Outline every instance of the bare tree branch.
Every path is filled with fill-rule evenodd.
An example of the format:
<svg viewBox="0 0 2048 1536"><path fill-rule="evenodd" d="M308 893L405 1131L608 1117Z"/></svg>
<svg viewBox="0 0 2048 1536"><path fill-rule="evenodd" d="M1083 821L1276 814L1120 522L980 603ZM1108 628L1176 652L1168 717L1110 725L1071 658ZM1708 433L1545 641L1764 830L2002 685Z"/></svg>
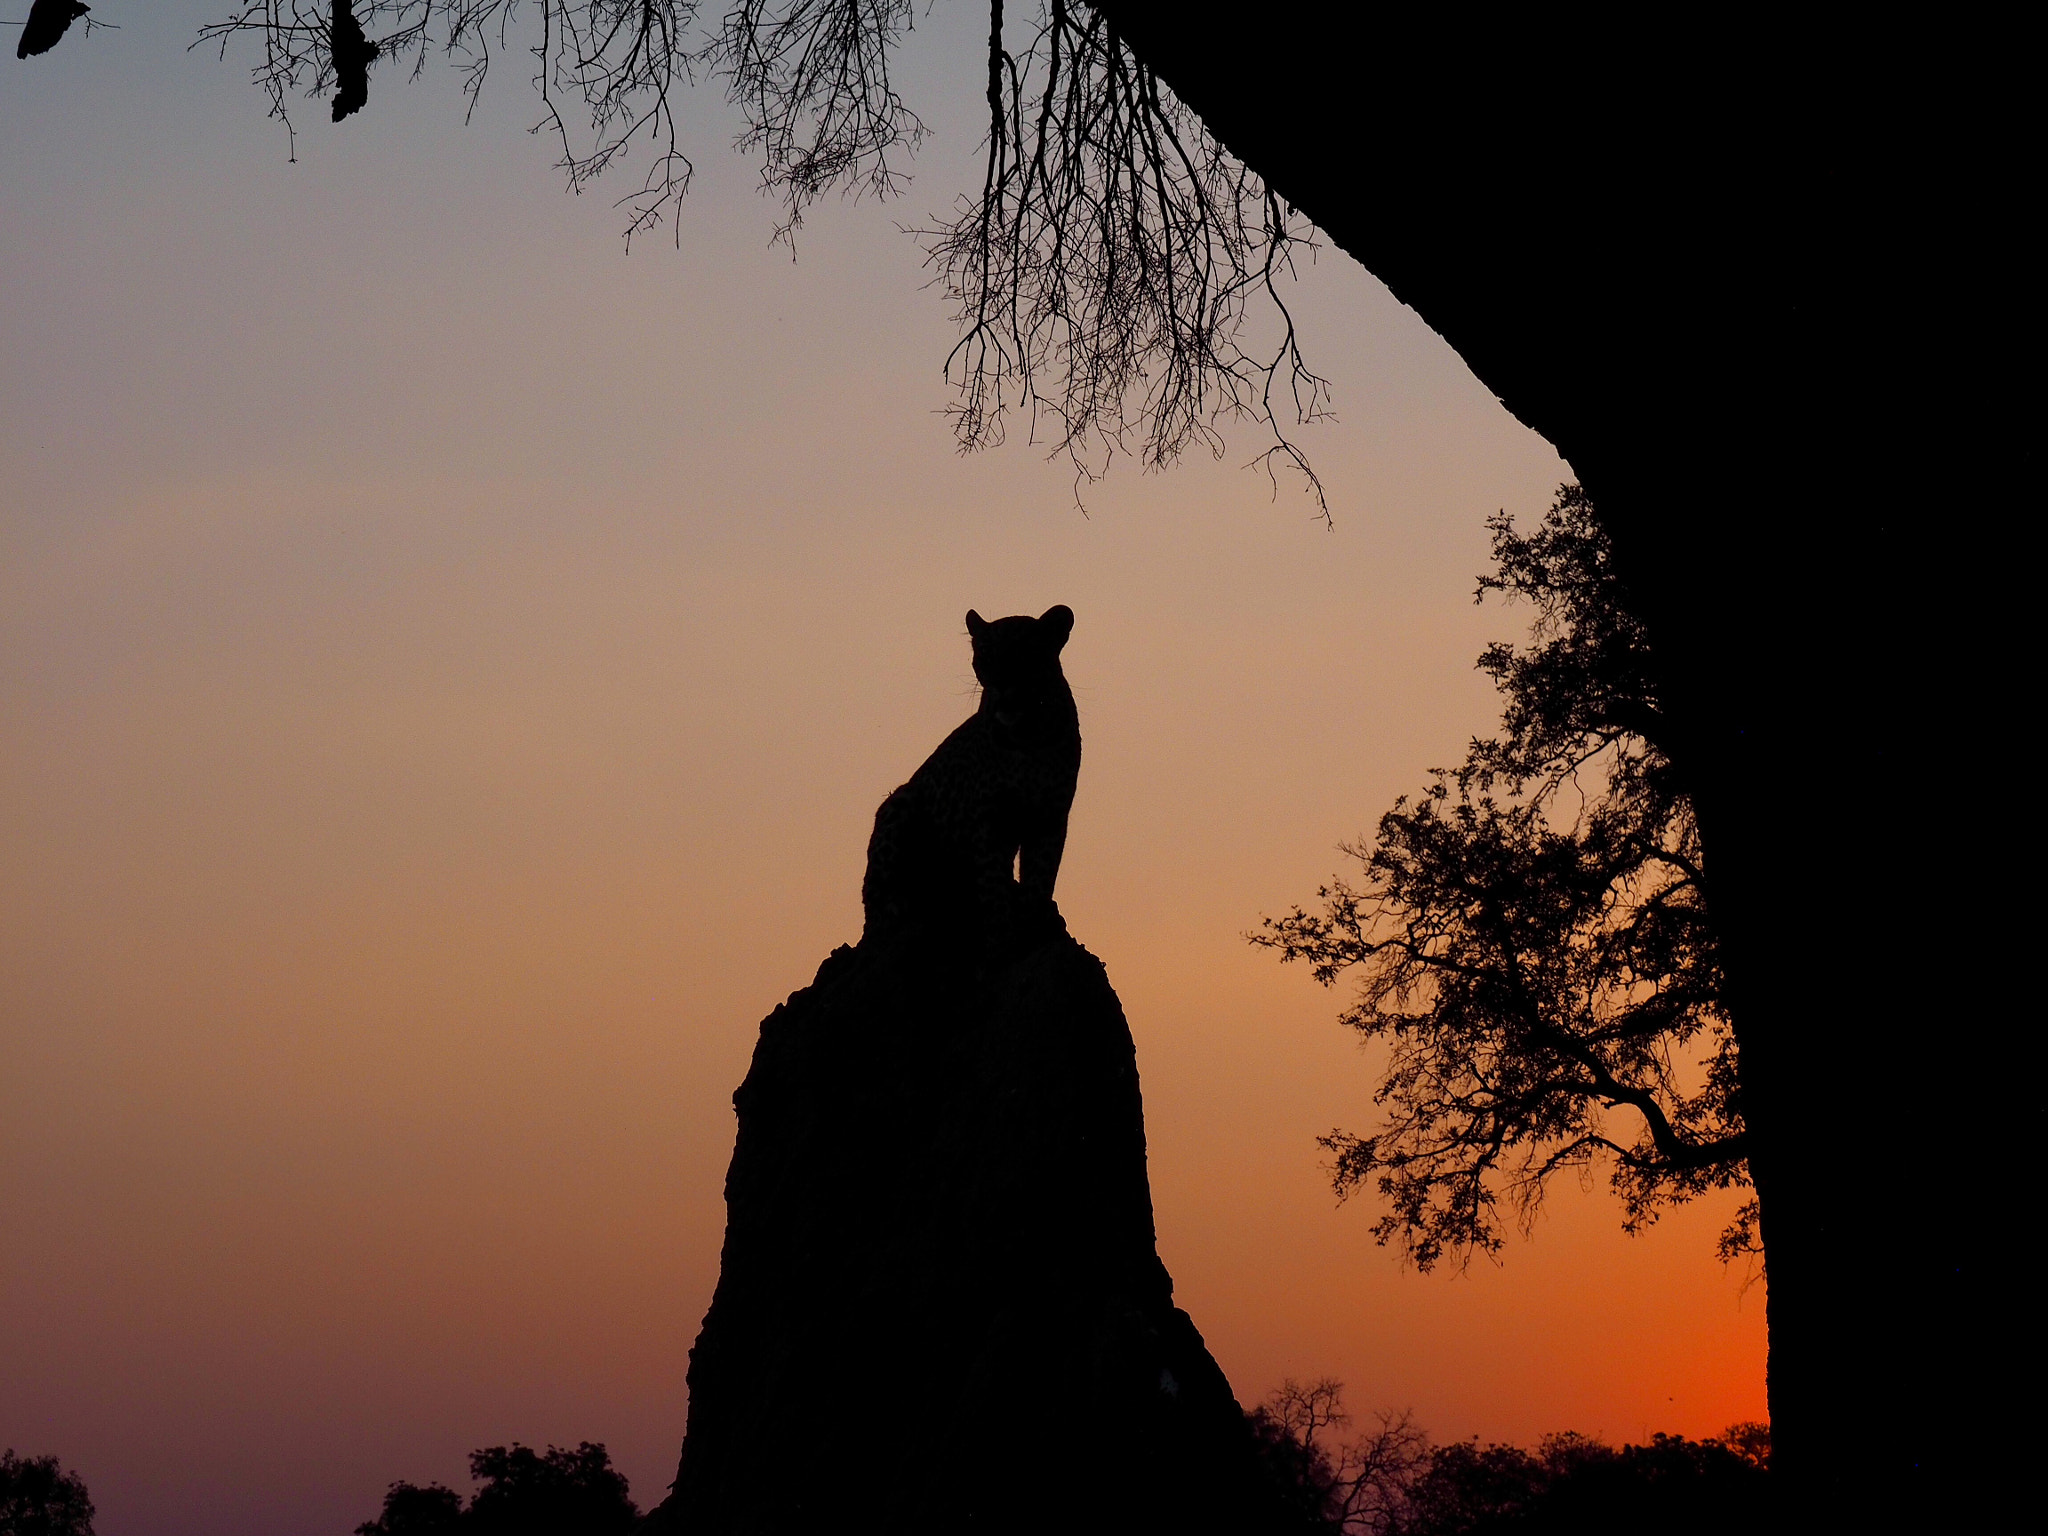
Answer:
<svg viewBox="0 0 2048 1536"><path fill-rule="evenodd" d="M561 166L572 190L580 191L623 159L634 142L645 139L652 152L640 187L620 200L628 212L627 238L657 225L686 193L693 167L680 148L674 106L676 91L693 79L690 37L698 13L698 0L525 0L523 11L536 23L527 36L543 113L534 131L548 131L561 144ZM263 50L251 76L271 101L271 115L285 125L296 158L292 99L335 94L336 121L361 106L372 61L409 61L408 76L418 80L431 56L445 60L457 73L472 111L497 53L509 48L523 0L332 0L326 7L308 0L244 0L224 20L201 27L197 45L214 45L224 58L231 44L252 35ZM580 98L589 126L581 145L560 108L564 99Z"/></svg>
<svg viewBox="0 0 2048 1536"><path fill-rule="evenodd" d="M957 393L951 415L963 450L1002 442L1009 412L1021 407L1085 484L1123 452L1158 470L1196 446L1223 454L1225 419L1249 419L1271 437L1255 465L1296 469L1327 521L1324 487L1288 430L1327 414L1329 385L1308 367L1281 287L1310 228L1221 146L1084 0L1042 0L1013 47L1001 0L991 0L987 53L988 157L980 195L962 198L953 219L921 230L934 280L952 302L961 333L943 368ZM762 187L783 206L774 237L791 247L811 205L834 188L853 198L898 196L927 127L897 92L893 52L915 23L914 0L739 0L699 37L699 0L395 0L238 0L227 18L202 28L199 41L221 49L252 35L263 51L251 71L296 150L295 98L333 95L336 121L361 108L378 63L419 78L431 56L456 69L472 108L497 55L519 39L534 58L533 81L571 189L580 191L643 147L650 152L639 187L622 197L628 240L674 216L694 170L680 146L674 111L677 89L712 74L743 116L738 146L762 155Z"/></svg>
<svg viewBox="0 0 2048 1536"><path fill-rule="evenodd" d="M1049 423L1054 451L1070 459L1079 480L1094 480L1115 452L1134 452L1148 468L1165 467L1195 445L1222 454L1221 420L1240 416L1266 427L1275 440L1258 462L1284 461L1299 469L1327 518L1323 486L1282 425L1279 394L1297 423L1326 414L1328 384L1307 367L1279 284L1309 228L1213 138L1124 44L1101 13L1065 0L1048 0L1018 50L1007 48L1001 0L994 0L989 47L987 165L980 196L963 200L953 221L923 230L938 283L953 300L961 335L945 365L958 394L952 418L963 449L1001 442L1013 408ZM1255 302L1265 303L1279 334L1269 345L1248 351L1244 340Z"/></svg>

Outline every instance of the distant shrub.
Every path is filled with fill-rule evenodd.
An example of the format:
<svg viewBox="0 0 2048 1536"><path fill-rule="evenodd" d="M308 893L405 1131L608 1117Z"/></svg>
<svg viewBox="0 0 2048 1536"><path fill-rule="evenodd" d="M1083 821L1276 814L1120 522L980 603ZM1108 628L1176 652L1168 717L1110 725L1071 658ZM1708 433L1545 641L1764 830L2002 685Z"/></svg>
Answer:
<svg viewBox="0 0 2048 1536"><path fill-rule="evenodd" d="M82 1478L74 1472L65 1472L55 1456L19 1458L11 1448L0 1454L0 1536L93 1536L94 1508Z"/></svg>
<svg viewBox="0 0 2048 1536"><path fill-rule="evenodd" d="M1535 1450L1471 1440L1433 1447L1405 1414L1381 1414L1376 1430L1342 1441L1333 1432L1348 1424L1338 1382L1323 1380L1304 1388L1289 1380L1250 1416L1254 1442L1295 1528L1309 1536L1622 1536L1706 1536L1768 1524L1769 1425L1744 1422L1707 1441L1657 1434L1645 1445L1614 1447L1577 1433L1547 1436Z"/></svg>
<svg viewBox="0 0 2048 1536"><path fill-rule="evenodd" d="M380 1519L357 1526L355 1536L448 1536L462 1529L462 1506L460 1496L453 1490L437 1483L424 1487L396 1481L387 1490Z"/></svg>
<svg viewBox="0 0 2048 1536"><path fill-rule="evenodd" d="M480 1484L465 1509L457 1492L439 1484L420 1486L398 1481L388 1487L379 1519L357 1526L355 1536L626 1536L640 1517L624 1476L611 1466L605 1446L585 1441L572 1450L551 1446L543 1453L517 1443L472 1451L470 1459L471 1478Z"/></svg>

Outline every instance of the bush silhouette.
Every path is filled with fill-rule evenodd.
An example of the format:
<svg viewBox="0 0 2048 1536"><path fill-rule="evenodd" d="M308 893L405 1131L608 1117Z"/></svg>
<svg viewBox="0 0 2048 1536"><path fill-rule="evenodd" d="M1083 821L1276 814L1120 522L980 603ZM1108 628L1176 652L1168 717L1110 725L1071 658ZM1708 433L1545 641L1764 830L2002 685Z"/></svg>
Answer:
<svg viewBox="0 0 2048 1536"><path fill-rule="evenodd" d="M480 1485L465 1509L457 1492L439 1484L420 1486L398 1481L388 1487L379 1519L357 1526L356 1536L556 1536L624 1536L640 1518L624 1476L611 1466L605 1446L585 1441L572 1450L551 1446L543 1454L516 1442L470 1453L471 1478Z"/></svg>
<svg viewBox="0 0 2048 1536"><path fill-rule="evenodd" d="M1250 1416L1263 1463L1293 1515L1288 1529L1323 1536L1691 1536L1770 1527L1770 1426L1744 1422L1707 1441L1657 1434L1646 1444L1614 1448L1588 1436L1569 1432L1549 1436L1534 1450L1470 1440L1432 1447L1406 1413L1383 1413L1364 1435L1340 1440L1335 1432L1349 1424L1338 1383L1324 1378L1304 1388L1289 1380Z"/></svg>
<svg viewBox="0 0 2048 1536"><path fill-rule="evenodd" d="M55 1456L18 1458L11 1448L0 1454L0 1536L93 1536L94 1509L84 1483L76 1473L66 1473Z"/></svg>
<svg viewBox="0 0 2048 1536"><path fill-rule="evenodd" d="M460 1496L453 1490L436 1483L423 1487L397 1481L387 1489L382 1512L378 1520L361 1524L356 1529L356 1536L447 1536L462 1529L462 1509Z"/></svg>
<svg viewBox="0 0 2048 1536"><path fill-rule="evenodd" d="M1759 1442L1755 1426L1735 1426L1725 1439L1699 1441L1657 1433L1649 1444L1612 1447L1575 1433L1547 1437L1535 1453L1508 1446L1464 1442L1435 1449L1425 1472L1409 1490L1407 1510L1397 1528L1401 1536L1491 1536L1495 1533L1588 1536L1655 1531L1661 1536L1690 1536L1756 1527L1768 1515L1767 1438Z"/></svg>

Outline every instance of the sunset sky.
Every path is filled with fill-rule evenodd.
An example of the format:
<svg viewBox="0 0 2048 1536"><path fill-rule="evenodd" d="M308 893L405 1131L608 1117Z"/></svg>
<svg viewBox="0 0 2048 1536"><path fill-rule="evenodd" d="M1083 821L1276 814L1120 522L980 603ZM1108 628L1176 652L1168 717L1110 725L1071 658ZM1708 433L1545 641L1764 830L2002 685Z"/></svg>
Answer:
<svg viewBox="0 0 2048 1536"><path fill-rule="evenodd" d="M1349 259L1326 250L1292 295L1340 419L1304 432L1336 520L1249 469L1258 434L1162 475L1122 461L1076 510L1071 473L1024 442L961 458L943 417L949 321L909 236L978 176L979 13L940 7L905 46L903 91L936 130L900 203L821 205L792 264L715 87L685 105L697 175L680 230L624 249L610 194L565 195L517 56L502 64L467 129L453 81L373 74L369 110L339 127L305 103L296 164L244 68L184 46L224 0L102 4L110 30L20 64L0 31L0 732L0 1446L60 1457L87 1478L105 1536L342 1536L398 1477L465 1485L464 1452L489 1443L605 1441L646 1508L675 1472L687 1354L716 1278L735 1087L762 1017L858 931L861 864L873 808L973 706L963 616L1075 608L1067 659L1086 749L1059 898L1074 933L1107 963L1138 1041L1161 1251L1187 1307L1247 1406L1288 1377L1338 1376L1356 1413L1409 1407L1437 1439L1708 1432L1763 1413L1763 1287L1712 1254L1732 1200L1700 1205L1630 1240L1611 1197L1567 1184L1500 1264L1422 1276L1372 1241L1373 1201L1335 1202L1315 1137L1371 1124L1374 1062L1334 1020L1343 1000L1243 939L1341 868L1337 850L1495 718L1475 654L1528 613L1471 601L1495 508L1534 519L1570 468L1504 411L1437 337Z"/></svg>

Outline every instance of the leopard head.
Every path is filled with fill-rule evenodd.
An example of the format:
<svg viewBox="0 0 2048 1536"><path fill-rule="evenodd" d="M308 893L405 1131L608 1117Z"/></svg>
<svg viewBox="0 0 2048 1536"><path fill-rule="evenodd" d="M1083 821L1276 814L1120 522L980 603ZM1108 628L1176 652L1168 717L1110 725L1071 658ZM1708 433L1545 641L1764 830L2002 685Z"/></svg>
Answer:
<svg viewBox="0 0 2048 1536"><path fill-rule="evenodd" d="M1066 688L1059 655L1072 631L1075 616L1070 608L1059 604L1038 617L1016 616L989 621L970 609L965 619L972 643L973 669L984 690L984 707L1004 711L1013 708L1027 708Z"/></svg>

